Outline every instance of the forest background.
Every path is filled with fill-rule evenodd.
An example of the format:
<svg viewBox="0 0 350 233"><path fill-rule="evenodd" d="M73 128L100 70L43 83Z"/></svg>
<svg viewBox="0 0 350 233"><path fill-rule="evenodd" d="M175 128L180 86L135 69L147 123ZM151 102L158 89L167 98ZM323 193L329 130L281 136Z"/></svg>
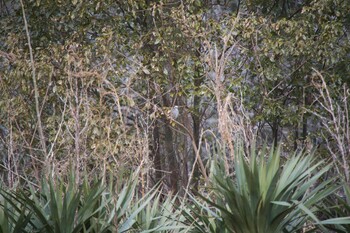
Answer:
<svg viewBox="0 0 350 233"><path fill-rule="evenodd" d="M137 170L138 190L143 196L159 183L163 194L173 193L183 197L190 190L198 192L209 184L213 154L220 154L226 174L232 174L238 146L248 159L251 148L280 148L282 160L287 161L294 151L313 152L313 157L333 163L333 167L327 172L328 176L337 176L350 185L350 136L348 107L350 62L350 3L345 0L202 0L164 1L154 0L68 0L42 0L14 1L0 0L0 138L1 174L3 186L14 189L28 183L39 187L41 178L59 177L65 180L73 171L76 184L98 177L103 184L114 180L121 184Z"/></svg>

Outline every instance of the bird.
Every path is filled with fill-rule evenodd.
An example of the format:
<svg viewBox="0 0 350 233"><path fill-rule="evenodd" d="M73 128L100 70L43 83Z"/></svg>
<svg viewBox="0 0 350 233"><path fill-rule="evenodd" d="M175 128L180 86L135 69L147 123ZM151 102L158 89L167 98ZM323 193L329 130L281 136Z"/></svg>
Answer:
<svg viewBox="0 0 350 233"><path fill-rule="evenodd" d="M178 118L179 114L179 110L177 105L175 105L175 107L174 105L170 111L170 117L175 120L176 119Z"/></svg>

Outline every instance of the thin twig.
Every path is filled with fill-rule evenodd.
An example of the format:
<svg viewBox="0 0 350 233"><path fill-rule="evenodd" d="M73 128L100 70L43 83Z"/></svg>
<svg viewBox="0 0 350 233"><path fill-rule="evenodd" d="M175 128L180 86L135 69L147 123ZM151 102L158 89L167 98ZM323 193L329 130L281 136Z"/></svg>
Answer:
<svg viewBox="0 0 350 233"><path fill-rule="evenodd" d="M35 100L35 104L37 119L40 141L45 158L47 159L47 151L45 139L42 126L40 110L39 103L39 94L36 77L36 72L33 54L31 43L31 39L27 22L26 18L24 5L22 0L20 0L22 11L23 19L24 21L26 34L27 38L31 64L32 73L32 77L34 88Z"/></svg>

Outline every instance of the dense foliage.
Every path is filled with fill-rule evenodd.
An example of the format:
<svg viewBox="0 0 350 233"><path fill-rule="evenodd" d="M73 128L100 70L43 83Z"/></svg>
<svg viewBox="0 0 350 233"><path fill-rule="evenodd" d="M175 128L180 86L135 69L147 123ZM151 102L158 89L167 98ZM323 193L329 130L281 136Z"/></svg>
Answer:
<svg viewBox="0 0 350 233"><path fill-rule="evenodd" d="M226 228L216 228L220 222L228 222L227 216L242 219L234 212L240 207L233 204L227 211L225 204L230 203L229 196L256 204L249 191L258 196L266 189L276 192L279 180L270 180L265 189L237 192L244 176L248 176L261 185L263 175L284 177L292 171L285 168L295 163L294 169L300 169L295 177L302 176L297 184L290 181L288 188L300 188L302 183L312 185L308 194L316 193L318 185L328 195L307 203L296 202L304 199L295 192L286 196L268 196L266 204L256 213L254 205L250 210L256 217L279 207L288 221L269 224L271 219L263 223L276 228L262 231L274 232L318 226L325 231L326 227L345 232L346 227L331 225L317 218L337 218L339 224L349 211L335 208L323 212L322 205L347 205L350 201L341 199L348 192L347 188L328 187L327 177L337 175L336 184L350 185L349 75L350 49L350 5L344 0L188 0L181 1L161 0L27 0L0 0L0 174L2 178L4 206L11 205L12 212L5 211L2 215L3 222L16 221L34 231L37 223L48 226L53 223L46 213L59 208L63 199L68 203L79 199L76 193L69 193L51 178L59 177L63 185L77 185L73 189L79 193L79 189L96 178L101 180L101 189L94 189L91 200L99 203L84 210L84 200L72 210L82 225L65 224L66 230L57 230L63 221L59 213L55 218L54 232L79 232L90 224L92 219L103 217L102 229L119 231L123 220L130 219L129 227L151 233L160 224L164 232L173 227L181 228L203 216L194 214L203 211L205 218L194 227L200 232L246 232L228 224ZM133 175L135 184L128 184L137 194L127 197L136 213L119 215L115 223L113 208L103 206L101 202L113 206L118 197L102 190L109 184L115 184L118 191L127 186L124 181ZM255 144L260 155L264 143L272 152L280 145L283 170L266 170L266 163L258 173L254 166L260 161L251 149ZM193 206L181 205L184 210L173 209L173 202L179 202L179 198L192 200ZM217 182L213 175L212 160L219 160L221 177ZM324 171L309 165L321 161L333 162ZM312 152L310 159L290 156L295 152ZM179 224L169 220L172 212L181 211ZM32 194L28 197L15 193L19 187ZM237 161L244 164L241 176L237 176ZM316 181L309 176L303 176L303 171L315 172ZM50 187L43 187L39 180L52 180ZM277 159L273 152L269 157L268 165ZM305 219L290 220L306 212ZM50 207L44 207L47 200L55 200ZM163 194L179 195L165 200ZM51 195L57 188L60 197ZM5 229L17 230L14 224ZM221 191L212 193L206 187ZM255 227L258 220L246 227ZM223 203L212 201L215 196ZM159 206L171 206L169 211ZM279 203L280 207L272 206L272 202ZM84 198L89 198L90 193L84 193ZM81 209L83 217L78 217Z"/></svg>

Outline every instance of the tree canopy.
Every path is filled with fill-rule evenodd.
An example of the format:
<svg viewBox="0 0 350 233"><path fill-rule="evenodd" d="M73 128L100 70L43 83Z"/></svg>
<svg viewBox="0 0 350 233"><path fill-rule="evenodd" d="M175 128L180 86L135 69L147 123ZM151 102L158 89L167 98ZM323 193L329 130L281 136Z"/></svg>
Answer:
<svg viewBox="0 0 350 233"><path fill-rule="evenodd" d="M186 0L182 1L162 0L128 0L124 1L76 0L48 0L10 1L2 0L0 6L0 124L5 152L1 152L2 160L7 161L4 167L16 174L30 174L34 180L45 167L55 174L63 172L71 165L75 168L77 180L84 172L107 174L111 172L122 178L141 163L144 169L141 176L144 187L162 181L167 191L182 192L189 185L196 188L208 178L206 161L215 150L217 137L227 148L226 160L234 160L234 144L244 144L248 149L251 142L283 143L285 151L323 144L321 156L327 156L322 151L333 150L332 159L340 163L342 173L346 174L350 153L344 148L342 158L335 153L339 149L336 135L344 135L341 140L346 141L346 120L342 124L335 119L346 119L349 78L350 46L350 5L344 0L267 0ZM176 105L179 110L179 117L175 119L169 114ZM15 177L9 174L8 181L11 185L15 182ZM326 130L322 125L333 120L332 124ZM339 103L334 107L326 104ZM29 24L26 30L24 20Z"/></svg>

